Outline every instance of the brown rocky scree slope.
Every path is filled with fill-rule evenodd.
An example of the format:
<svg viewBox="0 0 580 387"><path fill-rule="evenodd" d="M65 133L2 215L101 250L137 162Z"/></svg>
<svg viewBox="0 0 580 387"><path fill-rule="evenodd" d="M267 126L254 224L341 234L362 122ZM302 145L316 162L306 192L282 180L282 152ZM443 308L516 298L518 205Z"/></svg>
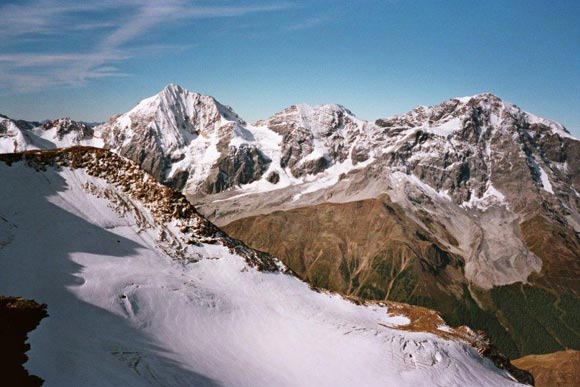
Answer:
<svg viewBox="0 0 580 387"><path fill-rule="evenodd" d="M575 387L579 385L580 381L580 352L572 350L568 350L544 355L531 355L512 361L515 366L528 371L534 375L536 387Z"/></svg>

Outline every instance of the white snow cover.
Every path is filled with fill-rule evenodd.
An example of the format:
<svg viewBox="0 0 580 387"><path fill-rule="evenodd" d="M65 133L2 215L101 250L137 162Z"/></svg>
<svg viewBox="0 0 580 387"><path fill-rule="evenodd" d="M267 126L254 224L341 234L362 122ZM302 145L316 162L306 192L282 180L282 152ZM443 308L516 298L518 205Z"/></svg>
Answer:
<svg viewBox="0 0 580 387"><path fill-rule="evenodd" d="M327 188L337 183L342 175L354 170L364 168L376 160L372 155L365 161L354 165L350 156L341 162L333 162L329 167L315 175L310 174L298 177L293 176L289 168L281 168L282 144L283 136L275 132L268 127L267 121L260 121L254 125L245 125L245 136L236 135L231 139L230 146L239 146L245 143L253 145L262 151L271 161L267 171L263 174L261 179L237 188L237 195L229 197L228 200L256 193L262 193L282 189L292 185L301 186L301 192L295 196L296 200L302 195ZM296 111L290 109L277 113L277 117L286 119L307 130L313 135L313 150L302 159L300 163L325 157L331 161L329 146L335 145L328 139L329 123L339 114L344 114L353 125L349 128L341 127L333 129L333 133L337 133L341 139L350 138L349 149L349 155L358 143L365 140L369 126L367 122L359 119L343 106L335 104L326 104L313 106L305 104L295 105ZM277 172L281 180L275 184L270 183L267 178L271 172ZM356 131L360 132L357 136L352 134Z"/></svg>
<svg viewBox="0 0 580 387"><path fill-rule="evenodd" d="M59 136L58 131L59 125L66 126L71 125L72 121L70 118L63 118L52 121L53 126L47 129L42 126L37 127L30 130L33 144L39 149L58 148L63 148L80 145L85 146L89 146L102 148L104 145L102 138L100 137L100 133L94 133L94 136L87 138L83 138L81 133L74 131Z"/></svg>
<svg viewBox="0 0 580 387"><path fill-rule="evenodd" d="M89 138L83 138L79 132L73 131L60 136L58 134L56 125L46 130L42 125L28 130L23 130L18 127L12 119L0 117L0 153L8 153L19 152L27 150L63 148L79 145L99 147L103 147L103 142L98 133ZM52 122L56 124L70 125L72 121L68 118L61 118Z"/></svg>
<svg viewBox="0 0 580 387"><path fill-rule="evenodd" d="M126 201L134 201L121 191L80 170L69 170L38 172L21 162L10 166L0 164L0 294L21 296L47 303L49 315L30 336L31 349L26 368L46 380L45 386L161 385L294 386L430 386L506 386L515 384L505 373L464 343L446 340L430 334L405 332L394 328L408 322L404 318L388 315L386 308L358 306L337 296L311 291L308 286L290 275L258 272L248 267L240 256L233 255L220 245L203 245L195 249L204 259L186 264L172 260L157 247L155 229L140 230L133 215L116 213L107 199L96 197L82 189L85 183L112 190Z"/></svg>
<svg viewBox="0 0 580 387"><path fill-rule="evenodd" d="M541 124L547 126L554 133L562 137L575 139L560 123L525 112L515 105L511 103L503 101L491 93L482 93L477 95L455 98L435 106L418 106L406 114L402 115L397 115L387 118L387 120L394 120L398 122L412 122L414 127L419 128L424 131L445 137L449 136L463 128L463 121L461 117L454 114L454 112L461 112L466 110L468 105L477 104L485 110L489 110L494 103L499 105L499 111L491 111L490 118L490 124L494 126L501 126L504 120L503 116L506 112L513 116L519 116L523 115L529 124ZM451 114L439 116L440 110L456 101L457 103Z"/></svg>
<svg viewBox="0 0 580 387"><path fill-rule="evenodd" d="M501 192L496 189L490 181L484 194L480 197L478 197L475 191L471 192L470 200L460 204L464 207L471 208L476 208L483 211L487 209L493 205L499 205L508 206L508 201L507 203L505 196Z"/></svg>
<svg viewBox="0 0 580 387"><path fill-rule="evenodd" d="M530 113L526 113L527 119L530 124L541 124L550 127L552 131L553 131L561 137L570 138L575 139L561 124L555 121L537 116Z"/></svg>
<svg viewBox="0 0 580 387"><path fill-rule="evenodd" d="M0 117L0 153L9 153L23 151L30 148L30 139L26 137L23 131L11 120L7 118Z"/></svg>
<svg viewBox="0 0 580 387"><path fill-rule="evenodd" d="M553 188L547 173L546 172L542 167L539 167L540 175L540 177L542 184L544 190L552 194L554 194Z"/></svg>

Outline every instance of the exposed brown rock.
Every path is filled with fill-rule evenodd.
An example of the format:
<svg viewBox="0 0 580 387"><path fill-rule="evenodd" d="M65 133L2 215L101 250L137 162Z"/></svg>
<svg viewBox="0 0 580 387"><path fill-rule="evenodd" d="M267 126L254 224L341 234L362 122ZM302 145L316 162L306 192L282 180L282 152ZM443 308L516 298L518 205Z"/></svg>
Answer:
<svg viewBox="0 0 580 387"><path fill-rule="evenodd" d="M534 281L547 288L560 292L570 289L580 296L580 241L573 231L554 219L539 214L521 223L522 236L529 248L538 256L542 258L542 270L540 274L534 277Z"/></svg>
<svg viewBox="0 0 580 387"><path fill-rule="evenodd" d="M580 352L573 350L567 350L549 354L539 355L529 355L513 361L514 365L528 371L534 376L537 387L577 387L580 382Z"/></svg>
<svg viewBox="0 0 580 387"><path fill-rule="evenodd" d="M279 257L295 272L311 284L348 295L372 299L394 299L405 301L414 297L433 296L449 297L457 292L462 293L462 260L448 251L445 247L429 237L396 205L385 196L383 198L338 204L330 203L287 211L279 211L266 215L247 218L227 224L224 228L227 232L245 241L252 247L269 252ZM458 286L447 286L456 282Z"/></svg>
<svg viewBox="0 0 580 387"><path fill-rule="evenodd" d="M273 184L277 184L279 182L280 178L280 176L278 172L274 171L268 175L266 179L271 183Z"/></svg>

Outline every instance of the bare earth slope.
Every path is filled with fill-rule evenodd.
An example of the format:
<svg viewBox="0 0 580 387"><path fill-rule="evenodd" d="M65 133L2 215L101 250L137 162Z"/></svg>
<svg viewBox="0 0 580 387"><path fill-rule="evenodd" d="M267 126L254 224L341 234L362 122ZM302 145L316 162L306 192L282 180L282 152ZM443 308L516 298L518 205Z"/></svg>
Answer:
<svg viewBox="0 0 580 387"><path fill-rule="evenodd" d="M515 365L532 373L535 379L535 385L538 387L573 387L577 386L580 379L580 352L572 350L567 350L554 353L542 355L531 355L518 359L513 362Z"/></svg>

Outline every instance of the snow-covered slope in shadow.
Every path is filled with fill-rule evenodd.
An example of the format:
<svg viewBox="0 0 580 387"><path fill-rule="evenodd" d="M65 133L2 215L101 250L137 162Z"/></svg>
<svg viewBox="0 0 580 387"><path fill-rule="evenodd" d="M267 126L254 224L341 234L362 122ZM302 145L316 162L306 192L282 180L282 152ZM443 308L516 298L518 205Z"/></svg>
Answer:
<svg viewBox="0 0 580 387"><path fill-rule="evenodd" d="M78 148L73 150L37 153L36 160L16 161L21 155L5 157L0 164L0 294L15 294L47 303L50 315L32 335L27 369L46 380L46 386L89 385L208 385L282 386L287 385L446 385L515 385L507 373L497 368L467 343L423 332L403 331L410 319L389 313L387 307L357 305L336 295L315 292L295 277L286 273L276 259L252 251L223 234L194 212L186 203L125 160L102 150Z"/></svg>

